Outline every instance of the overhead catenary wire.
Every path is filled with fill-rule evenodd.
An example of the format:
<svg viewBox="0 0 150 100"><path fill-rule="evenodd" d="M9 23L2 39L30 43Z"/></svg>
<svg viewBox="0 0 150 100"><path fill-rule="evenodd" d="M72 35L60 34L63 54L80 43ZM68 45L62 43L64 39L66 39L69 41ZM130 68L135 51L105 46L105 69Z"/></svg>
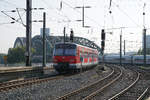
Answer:
<svg viewBox="0 0 150 100"><path fill-rule="evenodd" d="M58 9L54 9L58 15L62 17L67 18L67 20L69 20L71 19L67 16L63 14L64 15L60 14L60 12L63 13ZM40 0L49 8L47 9L52 9L50 5L44 0ZM59 13L58 14L58 12L59 12Z"/></svg>
<svg viewBox="0 0 150 100"><path fill-rule="evenodd" d="M132 22L133 23L138 27L142 28L140 27L142 26L138 24L131 18L133 17L131 17L122 9L114 2L112 0L112 2L120 11L121 12L129 18Z"/></svg>
<svg viewBox="0 0 150 100"><path fill-rule="evenodd" d="M112 1L110 2L112 2L111 6L113 4L124 14L138 27L142 27L136 23L127 13L120 8L117 4ZM66 5L76 11L76 12L81 14L82 13L73 7L73 6L69 4L64 1L61 2ZM98 22L91 18L86 15L85 17L96 24L101 27L105 27L104 26L99 24ZM46 5L48 5L45 0L41 0L44 1ZM114 23L114 18L112 18L112 19ZM58 10L58 9L57 8L57 10Z"/></svg>
<svg viewBox="0 0 150 100"><path fill-rule="evenodd" d="M0 25L10 24L14 24L15 22L13 20L12 22L0 23Z"/></svg>
<svg viewBox="0 0 150 100"><path fill-rule="evenodd" d="M8 11L4 12L6 11L1 11L2 13L14 21L19 23L23 25L24 26L26 25L22 24L22 22L18 21L22 19L21 18L25 13L25 10L24 12L21 16L19 13L20 18L16 19L16 18L13 17L6 13ZM17 12L15 10L11 10L10 12ZM19 10L18 9L18 11L19 11Z"/></svg>
<svg viewBox="0 0 150 100"><path fill-rule="evenodd" d="M66 5L70 8L77 12L77 13L81 14L81 12L76 9L75 10L75 6L74 8L73 6L69 4L64 1L61 2ZM104 27L98 23L98 22L86 15L85 16L85 17L96 24L100 27ZM50 8L48 9L51 9L48 4L45 0L41 0ZM62 12L58 9L54 9L56 10L60 12ZM69 18L69 17L65 15L65 17ZM59 15L60 15L60 14L59 13ZM62 15L61 14L61 16L62 16Z"/></svg>
<svg viewBox="0 0 150 100"><path fill-rule="evenodd" d="M86 15L85 16L85 17L96 24L100 27L104 27L98 23L98 22ZM76 11L76 12L81 14L82 13L69 4L63 1L63 3L67 5L69 7Z"/></svg>
<svg viewBox="0 0 150 100"><path fill-rule="evenodd" d="M18 9L17 7L16 9L19 16L19 20L20 19L23 26L27 26L23 23L22 16L20 14L19 10Z"/></svg>

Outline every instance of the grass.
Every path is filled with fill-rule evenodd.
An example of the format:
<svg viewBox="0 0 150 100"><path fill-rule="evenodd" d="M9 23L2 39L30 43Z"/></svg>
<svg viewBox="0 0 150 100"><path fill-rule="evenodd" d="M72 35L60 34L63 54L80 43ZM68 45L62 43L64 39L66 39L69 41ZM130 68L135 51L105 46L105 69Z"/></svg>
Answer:
<svg viewBox="0 0 150 100"><path fill-rule="evenodd" d="M150 96L149 98L145 99L146 100L150 100Z"/></svg>
<svg viewBox="0 0 150 100"><path fill-rule="evenodd" d="M142 66L139 68L144 69L150 70L150 66Z"/></svg>

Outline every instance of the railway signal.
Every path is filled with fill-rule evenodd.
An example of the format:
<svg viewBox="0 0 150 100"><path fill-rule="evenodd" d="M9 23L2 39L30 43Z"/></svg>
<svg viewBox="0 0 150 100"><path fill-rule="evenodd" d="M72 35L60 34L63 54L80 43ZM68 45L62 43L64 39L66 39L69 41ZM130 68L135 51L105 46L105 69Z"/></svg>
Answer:
<svg viewBox="0 0 150 100"><path fill-rule="evenodd" d="M106 30L102 29L101 34L101 40L105 40L105 31Z"/></svg>
<svg viewBox="0 0 150 100"><path fill-rule="evenodd" d="M104 53L105 41L105 31L106 30L102 29L101 34L101 41L102 39L101 43L102 55Z"/></svg>
<svg viewBox="0 0 150 100"><path fill-rule="evenodd" d="M104 41L101 41L101 47L102 51L104 51L105 43Z"/></svg>
<svg viewBox="0 0 150 100"><path fill-rule="evenodd" d="M73 29L71 29L70 34L70 41L73 42L74 34Z"/></svg>

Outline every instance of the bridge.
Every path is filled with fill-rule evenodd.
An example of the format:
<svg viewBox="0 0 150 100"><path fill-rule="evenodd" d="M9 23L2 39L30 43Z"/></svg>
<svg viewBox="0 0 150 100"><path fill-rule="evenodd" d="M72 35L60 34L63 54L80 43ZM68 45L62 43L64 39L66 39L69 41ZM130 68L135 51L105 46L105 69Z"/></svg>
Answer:
<svg viewBox="0 0 150 100"><path fill-rule="evenodd" d="M74 37L74 38L73 42L78 44L83 45L88 47L93 48L98 50L100 56L102 53L101 48L96 44L94 42L82 37ZM47 51L50 51L46 53L49 55L51 55L53 51L54 44L58 42L62 42L64 41L63 38L65 37L61 36L47 36L46 39L47 46L46 44ZM32 40L32 47L36 50L37 54L38 55L42 55L42 48L41 48L43 44L42 41L42 37L41 35L37 35L33 37ZM15 42L14 44L14 48L18 47L19 46L25 46L26 44L26 38L24 37L18 37ZM66 42L69 42L70 41L70 37L66 37Z"/></svg>

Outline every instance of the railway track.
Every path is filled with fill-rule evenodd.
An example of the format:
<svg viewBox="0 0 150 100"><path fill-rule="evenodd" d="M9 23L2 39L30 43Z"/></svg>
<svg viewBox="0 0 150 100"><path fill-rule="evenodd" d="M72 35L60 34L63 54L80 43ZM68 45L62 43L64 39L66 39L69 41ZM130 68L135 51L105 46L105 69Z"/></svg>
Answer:
<svg viewBox="0 0 150 100"><path fill-rule="evenodd" d="M140 91L137 91L141 89L140 87L138 88L132 89L137 86L136 85L136 84L139 85L137 84L140 78L140 75L137 71L136 74L137 72L137 77L134 82L131 83L133 84L131 84L127 87L112 97L107 100L136 100L139 96L140 98L140 93L135 93ZM135 94L133 95L129 93L133 93ZM134 89L134 92L133 91Z"/></svg>
<svg viewBox="0 0 150 100"><path fill-rule="evenodd" d="M57 79L61 79L65 77L68 77L74 75L81 74L79 73L75 73L73 74L69 74L57 75L59 74L47 76L35 78L32 78L24 80L19 80L8 82L6 82L0 83L0 92L5 91L9 91L7 90L13 89L24 86L35 84L44 82Z"/></svg>
<svg viewBox="0 0 150 100"><path fill-rule="evenodd" d="M0 92L5 91L7 91L11 89L15 89L16 88L25 86L39 83L45 82L51 80L60 79L64 77L65 76L54 76L56 77L45 78L39 79L41 78L34 78L30 79L22 80L17 81L9 82L0 83Z"/></svg>
<svg viewBox="0 0 150 100"><path fill-rule="evenodd" d="M25 79L21 80L15 80L13 81L0 83L0 87L2 87L15 84L18 83L27 82L32 80L36 80L38 78L32 78L28 79L24 80Z"/></svg>
<svg viewBox="0 0 150 100"><path fill-rule="evenodd" d="M146 88L142 94L141 94L137 100L142 100L147 98L146 95L147 97L146 93L147 94L150 88Z"/></svg>
<svg viewBox="0 0 150 100"><path fill-rule="evenodd" d="M119 79L120 76L121 78L122 73L122 69L116 67L114 68L113 68L112 72L107 76L102 79L99 80L95 82L94 83L79 89L69 93L63 96L57 98L56 100L79 100L84 99L82 100L87 100L91 98L97 93L101 91L111 84L118 79Z"/></svg>

